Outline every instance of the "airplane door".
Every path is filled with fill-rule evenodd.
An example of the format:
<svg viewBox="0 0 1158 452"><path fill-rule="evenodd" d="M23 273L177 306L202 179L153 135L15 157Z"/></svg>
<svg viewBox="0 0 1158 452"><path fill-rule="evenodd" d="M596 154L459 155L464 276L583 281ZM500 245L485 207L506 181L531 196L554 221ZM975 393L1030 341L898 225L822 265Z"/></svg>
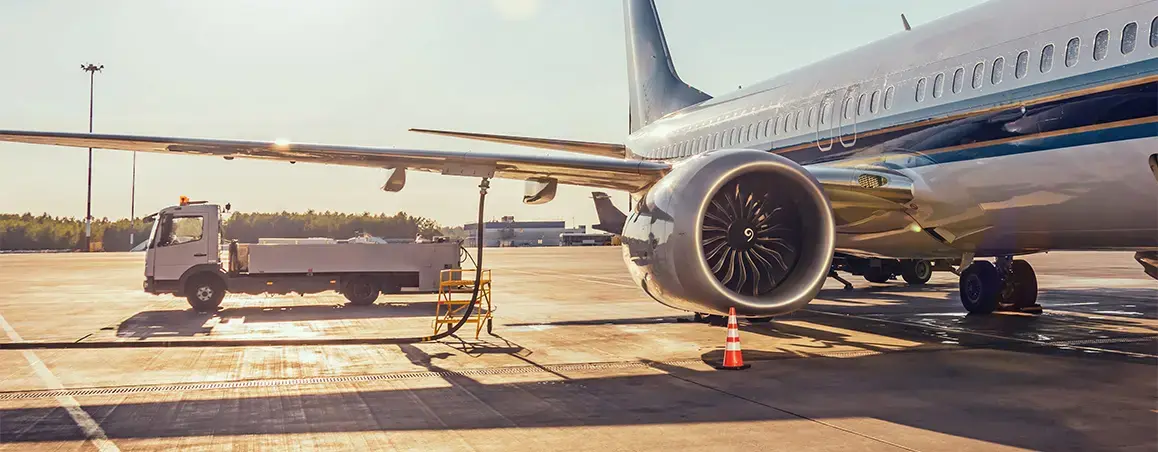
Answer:
<svg viewBox="0 0 1158 452"><path fill-rule="evenodd" d="M824 151L832 150L834 140L832 135L837 129L833 116L833 103L836 92L827 95L822 99L819 108L817 121L814 129L816 144L819 150ZM822 132L829 131L827 138L821 138Z"/></svg>
<svg viewBox="0 0 1158 452"><path fill-rule="evenodd" d="M838 133L842 147L849 148L855 145L857 138L857 109L855 91L855 87L851 87L844 95L839 112L837 114L837 122L839 125Z"/></svg>

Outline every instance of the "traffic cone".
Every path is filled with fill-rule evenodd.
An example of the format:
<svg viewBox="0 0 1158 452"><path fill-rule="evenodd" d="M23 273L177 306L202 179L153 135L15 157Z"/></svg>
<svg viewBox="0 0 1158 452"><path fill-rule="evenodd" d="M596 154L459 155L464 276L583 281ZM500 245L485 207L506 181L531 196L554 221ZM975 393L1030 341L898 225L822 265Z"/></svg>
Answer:
<svg viewBox="0 0 1158 452"><path fill-rule="evenodd" d="M728 321L726 342L725 347L723 365L716 368L723 370L737 370L746 369L750 366L743 363L742 353L737 321L734 308L730 308Z"/></svg>

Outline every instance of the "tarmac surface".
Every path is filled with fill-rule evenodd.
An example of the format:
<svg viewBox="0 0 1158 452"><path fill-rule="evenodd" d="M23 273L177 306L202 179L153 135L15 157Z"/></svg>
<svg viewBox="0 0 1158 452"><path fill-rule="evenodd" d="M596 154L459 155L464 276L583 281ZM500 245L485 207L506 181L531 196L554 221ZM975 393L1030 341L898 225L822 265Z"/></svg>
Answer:
<svg viewBox="0 0 1158 452"><path fill-rule="evenodd" d="M1027 257L1038 274L1043 315L964 316L954 274L937 272L929 285L874 284L846 275L858 288L845 292L833 281L807 309L768 323L740 324L746 371L717 371L710 365L722 358L726 329L686 321L688 316L648 300L628 279L617 247L593 248L487 249L486 262L494 271L494 334L463 329L456 339L424 344L141 348L0 351L0 450L665 450L1158 450L1158 283L1145 275L1130 253L1053 253ZM290 339L412 336L430 334L435 295L383 296L374 307L346 306L340 295L229 296L218 314L193 313L183 299L142 293L143 254L0 255L0 342L45 341L195 341L207 339Z"/></svg>

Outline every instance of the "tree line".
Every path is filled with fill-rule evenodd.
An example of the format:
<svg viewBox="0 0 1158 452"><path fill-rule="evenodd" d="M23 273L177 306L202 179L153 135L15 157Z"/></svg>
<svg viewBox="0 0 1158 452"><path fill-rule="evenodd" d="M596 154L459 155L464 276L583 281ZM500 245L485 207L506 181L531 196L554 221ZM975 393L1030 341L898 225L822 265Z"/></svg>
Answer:
<svg viewBox="0 0 1158 452"><path fill-rule="evenodd" d="M429 237L441 234L438 224L432 220L400 212L394 215L351 214L331 212L318 213L312 210L304 213L232 213L223 223L223 234L226 239L255 244L260 237L306 238L315 237L349 238L361 233L365 233L384 238L413 238L419 235ZM84 223L81 219L26 214L0 214L0 251L23 250L78 250L84 248ZM138 219L134 224L129 219L111 220L104 218L92 222L92 240L100 251L128 251L136 244L130 244L130 233L134 233L136 242L140 243L148 237L153 224Z"/></svg>

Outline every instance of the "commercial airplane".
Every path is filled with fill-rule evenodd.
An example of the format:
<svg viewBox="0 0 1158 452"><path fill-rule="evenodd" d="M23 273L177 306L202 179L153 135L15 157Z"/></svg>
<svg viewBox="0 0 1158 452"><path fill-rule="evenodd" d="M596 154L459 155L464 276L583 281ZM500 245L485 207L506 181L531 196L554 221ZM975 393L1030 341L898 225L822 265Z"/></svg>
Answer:
<svg viewBox="0 0 1158 452"><path fill-rule="evenodd" d="M1035 306L1038 286L1031 265L1015 256L1052 250L1130 250L1145 253L1158 251L1158 32L1158 0L995 0L884 39L716 98L687 85L676 74L652 0L625 0L631 131L624 144L589 142L428 130L419 131L572 152L564 157L296 143L0 130L0 140L53 145L388 168L392 171L384 190L397 191L404 185L406 168L460 176L526 179L526 203L549 202L560 183L631 192L633 210L623 218L606 215L621 224L623 259L640 288L663 305L692 312L723 315L731 307L747 318L773 316L799 310L817 295L831 269L834 253L865 258L952 259L960 261L960 299L970 313L990 313L1002 305Z"/></svg>

